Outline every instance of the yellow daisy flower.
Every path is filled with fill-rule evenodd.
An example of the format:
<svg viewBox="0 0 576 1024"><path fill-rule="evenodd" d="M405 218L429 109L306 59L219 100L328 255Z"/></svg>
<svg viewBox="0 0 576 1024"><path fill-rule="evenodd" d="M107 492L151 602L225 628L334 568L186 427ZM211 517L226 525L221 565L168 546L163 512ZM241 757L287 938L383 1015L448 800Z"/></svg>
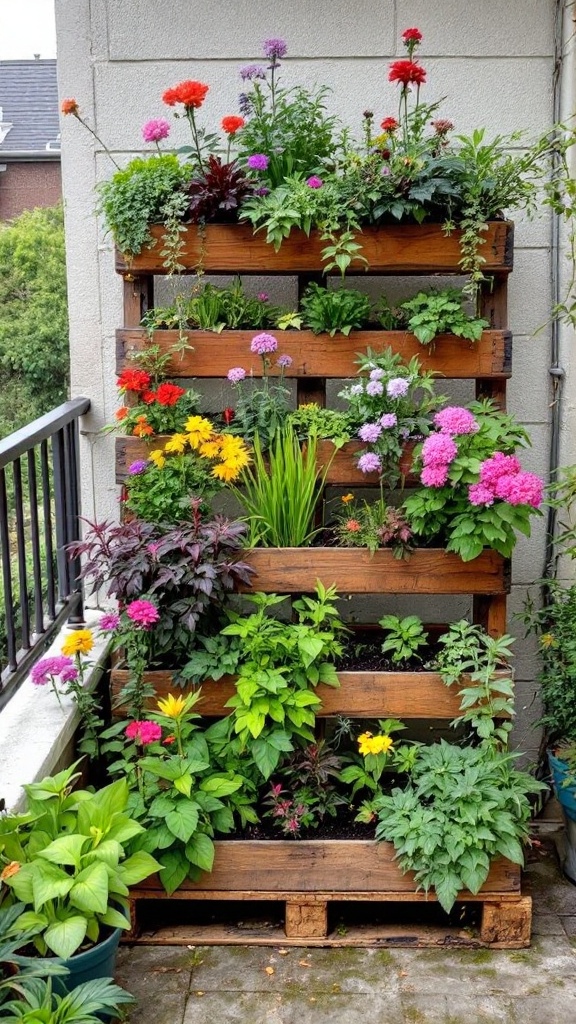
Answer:
<svg viewBox="0 0 576 1024"><path fill-rule="evenodd" d="M92 650L94 643L93 635L91 630L78 630L73 632L65 639L61 649L62 655L71 656L78 654L87 654Z"/></svg>
<svg viewBox="0 0 576 1024"><path fill-rule="evenodd" d="M164 467L166 460L164 455L161 449L157 449L150 452L148 457L160 470Z"/></svg>
<svg viewBox="0 0 576 1024"><path fill-rule="evenodd" d="M167 453L182 453L185 451L187 443L187 438L186 434L176 433L170 439L164 446L164 451Z"/></svg>
<svg viewBox="0 0 576 1024"><path fill-rule="evenodd" d="M239 469L227 462L225 463L218 463L212 470L212 475L216 478L226 483L231 482L236 479L239 473Z"/></svg>
<svg viewBox="0 0 576 1024"><path fill-rule="evenodd" d="M371 750L372 754L386 753L393 747L393 741L390 736L382 734L374 737L371 742L372 749Z"/></svg>
<svg viewBox="0 0 576 1024"><path fill-rule="evenodd" d="M201 443L198 449L199 454L203 457L208 458L217 458L220 454L220 445L218 441L214 439Z"/></svg>
<svg viewBox="0 0 576 1024"><path fill-rule="evenodd" d="M166 698L157 701L157 705L160 711L167 717L175 719L179 718L187 710L187 701L185 697L181 695L176 697L170 693Z"/></svg>
<svg viewBox="0 0 576 1024"><path fill-rule="evenodd" d="M371 746L372 734L369 732L365 732L359 736L357 741L359 746L359 751L361 755L365 756L371 752Z"/></svg>
<svg viewBox="0 0 576 1024"><path fill-rule="evenodd" d="M205 418L197 415L188 418L185 424L185 429L188 434L188 440L192 448L198 448L201 443L210 440L214 432L213 424Z"/></svg>

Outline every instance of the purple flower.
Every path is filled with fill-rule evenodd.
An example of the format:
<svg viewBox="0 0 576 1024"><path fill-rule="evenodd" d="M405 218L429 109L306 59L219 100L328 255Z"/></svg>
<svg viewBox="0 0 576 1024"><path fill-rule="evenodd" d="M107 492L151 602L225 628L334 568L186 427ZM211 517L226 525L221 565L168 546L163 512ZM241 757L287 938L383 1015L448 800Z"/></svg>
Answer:
<svg viewBox="0 0 576 1024"><path fill-rule="evenodd" d="M381 427L386 429L391 428L397 425L397 418L396 414L392 413L386 413L380 418L379 423Z"/></svg>
<svg viewBox="0 0 576 1024"><path fill-rule="evenodd" d="M101 632L112 632L117 629L120 623L120 616L116 613L111 612L104 615L100 621L99 628Z"/></svg>
<svg viewBox="0 0 576 1024"><path fill-rule="evenodd" d="M358 435L362 441L369 443L373 443L377 441L382 431L382 428L379 423L368 423L361 426L358 432Z"/></svg>
<svg viewBox="0 0 576 1024"><path fill-rule="evenodd" d="M238 98L238 102L240 114L247 116L251 114L252 108L252 101L250 97L245 93L241 93Z"/></svg>
<svg viewBox="0 0 576 1024"><path fill-rule="evenodd" d="M255 64L251 64L245 66L240 69L240 76L243 81L250 81L256 79L264 79L266 76L266 71L263 66Z"/></svg>
<svg viewBox="0 0 576 1024"><path fill-rule="evenodd" d="M405 396L409 388L409 380L399 377L389 380L386 387L387 395L391 398L399 398Z"/></svg>
<svg viewBox="0 0 576 1024"><path fill-rule="evenodd" d="M267 333L262 333L253 337L250 348L252 353L262 356L276 351L279 343L275 337Z"/></svg>
<svg viewBox="0 0 576 1024"><path fill-rule="evenodd" d="M290 367L293 361L291 357L287 354L284 354L278 357L277 364L278 366L284 369Z"/></svg>
<svg viewBox="0 0 576 1024"><path fill-rule="evenodd" d="M248 157L247 164L250 169L263 171L267 169L269 164L269 157L264 154L257 153Z"/></svg>
<svg viewBox="0 0 576 1024"><path fill-rule="evenodd" d="M63 668L60 674L61 683L64 683L76 681L78 678L78 670L74 665L70 665Z"/></svg>
<svg viewBox="0 0 576 1024"><path fill-rule="evenodd" d="M287 44L282 38L271 38L264 41L263 46L263 53L265 57L271 60L276 60L285 57L287 53Z"/></svg>
<svg viewBox="0 0 576 1024"><path fill-rule="evenodd" d="M263 186L256 189L254 194L258 196L263 197L269 194L270 193L270 189L266 187Z"/></svg>
<svg viewBox="0 0 576 1024"><path fill-rule="evenodd" d="M257 299L262 302L267 302L269 298L269 297L268 293L262 291L262 292L257 293Z"/></svg>
<svg viewBox="0 0 576 1024"><path fill-rule="evenodd" d="M131 475L138 475L142 473L148 468L148 464L146 460L137 460L131 464L128 469L128 473Z"/></svg>
<svg viewBox="0 0 576 1024"><path fill-rule="evenodd" d="M228 371L227 377L230 382L234 384L238 383L243 380L246 376L246 372L243 368L239 367L235 367Z"/></svg>
<svg viewBox="0 0 576 1024"><path fill-rule="evenodd" d="M150 120L142 126L142 133L143 137L146 142L158 142L168 137L170 133L170 123L163 118Z"/></svg>
<svg viewBox="0 0 576 1024"><path fill-rule="evenodd" d="M384 376L384 370L377 368L373 368L370 373L370 380L381 380Z"/></svg>
<svg viewBox="0 0 576 1024"><path fill-rule="evenodd" d="M407 427L404 427L400 428L399 433L400 437L405 440L410 436L410 431Z"/></svg>
<svg viewBox="0 0 576 1024"><path fill-rule="evenodd" d="M314 189L318 189L322 187L324 183L322 179L315 175L313 175L308 178L306 183L310 188Z"/></svg>
<svg viewBox="0 0 576 1024"><path fill-rule="evenodd" d="M390 173L390 168L387 166L383 166L381 170L381 175L384 176L389 176L391 172Z"/></svg>
<svg viewBox="0 0 576 1024"><path fill-rule="evenodd" d="M73 660L69 657L62 655L48 657L41 660L34 665L31 670L31 680L34 685L44 685L48 683L51 677L61 676L62 673L75 668Z"/></svg>
<svg viewBox="0 0 576 1024"><path fill-rule="evenodd" d="M351 386L349 390L349 394L354 396L359 395L363 393L363 386L360 384L356 384Z"/></svg>
<svg viewBox="0 0 576 1024"><path fill-rule="evenodd" d="M380 459L375 453L366 453L360 457L358 461L358 468L364 473L379 472L382 468Z"/></svg>
<svg viewBox="0 0 576 1024"><path fill-rule="evenodd" d="M366 393L373 397L382 395L384 390L383 386L381 382L377 380L370 380L366 387Z"/></svg>

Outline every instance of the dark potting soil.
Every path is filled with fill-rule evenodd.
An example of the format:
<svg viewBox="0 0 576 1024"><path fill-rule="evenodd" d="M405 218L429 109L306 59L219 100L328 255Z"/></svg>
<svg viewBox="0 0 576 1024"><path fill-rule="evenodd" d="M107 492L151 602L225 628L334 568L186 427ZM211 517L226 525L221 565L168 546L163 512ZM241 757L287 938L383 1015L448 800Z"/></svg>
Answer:
<svg viewBox="0 0 576 1024"><path fill-rule="evenodd" d="M433 663L435 652L432 646L420 649L421 659L414 658L400 662L394 662L388 654L384 654L381 649L384 635L380 630L365 631L357 630L344 641L345 647L343 654L336 660L336 669L341 672L360 671L386 672L391 671L409 671L413 672L427 670Z"/></svg>
<svg viewBox="0 0 576 1024"><path fill-rule="evenodd" d="M236 832L218 837L218 841L242 840L246 841L255 840L284 840L292 838L296 840L361 840L368 841L374 839L374 824L367 825L344 818L328 818L316 828L302 828L296 836L287 835L278 827L274 826L272 819L263 818L261 822L255 825L250 825L241 832Z"/></svg>

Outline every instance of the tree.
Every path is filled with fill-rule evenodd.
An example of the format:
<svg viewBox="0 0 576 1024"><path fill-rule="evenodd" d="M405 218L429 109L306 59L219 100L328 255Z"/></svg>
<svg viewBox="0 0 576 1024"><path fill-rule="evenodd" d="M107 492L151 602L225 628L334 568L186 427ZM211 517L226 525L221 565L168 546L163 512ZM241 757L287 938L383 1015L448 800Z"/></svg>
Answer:
<svg viewBox="0 0 576 1024"><path fill-rule="evenodd" d="M63 218L62 206L25 211L12 222L0 226L0 436L4 437L66 399L68 394L69 364L68 326Z"/></svg>

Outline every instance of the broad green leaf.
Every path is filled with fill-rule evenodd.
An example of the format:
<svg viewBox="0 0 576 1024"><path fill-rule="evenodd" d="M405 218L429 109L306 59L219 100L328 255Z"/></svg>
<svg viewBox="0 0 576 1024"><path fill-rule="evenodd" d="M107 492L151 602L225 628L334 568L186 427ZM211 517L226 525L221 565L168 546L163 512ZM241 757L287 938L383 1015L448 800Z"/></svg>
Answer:
<svg viewBox="0 0 576 1024"><path fill-rule="evenodd" d="M165 852L160 859L162 865L160 877L166 891L170 895L180 886L187 876L189 868L189 863L183 852L182 853L173 850Z"/></svg>
<svg viewBox="0 0 576 1024"><path fill-rule="evenodd" d="M210 837L202 833L196 833L189 842L186 847L186 856L190 862L205 871L211 871L213 864L215 852L214 843Z"/></svg>
<svg viewBox="0 0 576 1024"><path fill-rule="evenodd" d="M174 785L177 791L187 797L189 797L191 793L193 778L187 771L185 774L174 780Z"/></svg>
<svg viewBox="0 0 576 1024"><path fill-rule="evenodd" d="M58 921L51 925L44 933L44 938L47 946L58 956L64 959L70 958L80 947L85 937L87 929L87 922L85 918L80 916L72 916L63 921Z"/></svg>
<svg viewBox="0 0 576 1024"><path fill-rule="evenodd" d="M125 914L109 906L105 914L99 916L100 924L107 925L113 928L120 928L125 929L131 925Z"/></svg>
<svg viewBox="0 0 576 1024"><path fill-rule="evenodd" d="M201 788L204 792L209 793L216 797L220 798L231 794L241 788L242 784L242 779L237 776L231 779L223 776L212 776L201 783Z"/></svg>
<svg viewBox="0 0 576 1024"><path fill-rule="evenodd" d="M48 925L48 918L45 914L36 913L33 911L26 911L18 917L16 924L17 932L23 932L32 931L36 932L41 930Z"/></svg>
<svg viewBox="0 0 576 1024"><path fill-rule="evenodd" d="M175 837L187 843L193 833L197 827L199 818L197 806L193 803L186 801L180 801L166 817L166 825Z"/></svg>
<svg viewBox="0 0 576 1024"><path fill-rule="evenodd" d="M83 912L105 913L108 905L109 880L108 871L104 863L94 862L84 869L77 877L75 883L69 892L69 899L71 904Z"/></svg>
<svg viewBox="0 0 576 1024"><path fill-rule="evenodd" d="M74 884L74 878L68 875L51 863L38 860L35 864L32 879L34 909L38 912L46 902L67 895Z"/></svg>
<svg viewBox="0 0 576 1024"><path fill-rule="evenodd" d="M135 885L142 881L160 869L160 864L155 858L145 851L141 850L134 853L119 866L119 874L122 881L128 886Z"/></svg>
<svg viewBox="0 0 576 1024"><path fill-rule="evenodd" d="M39 853L39 856L57 865L62 864L77 867L79 866L83 850L88 841L86 836L75 834L58 837Z"/></svg>

